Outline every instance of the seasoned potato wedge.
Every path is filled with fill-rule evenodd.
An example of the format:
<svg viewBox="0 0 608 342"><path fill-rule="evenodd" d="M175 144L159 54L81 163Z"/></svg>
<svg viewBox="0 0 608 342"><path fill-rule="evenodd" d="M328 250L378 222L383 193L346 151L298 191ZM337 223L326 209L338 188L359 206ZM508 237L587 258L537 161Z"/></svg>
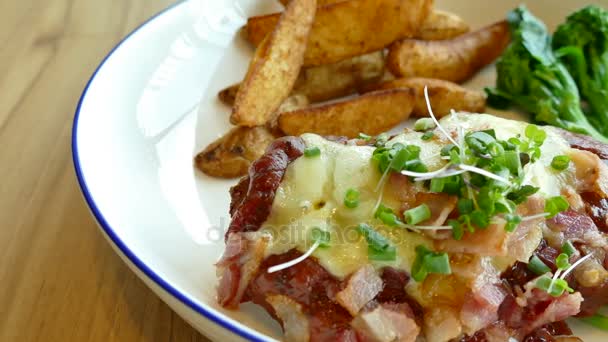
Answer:
<svg viewBox="0 0 608 342"><path fill-rule="evenodd" d="M230 120L233 124L252 127L265 124L272 116L284 100L288 97L301 69L308 40L316 10L316 0L292 0L281 16L277 25L274 30L257 49L243 82L237 93Z"/></svg>
<svg viewBox="0 0 608 342"><path fill-rule="evenodd" d="M312 102L320 102L349 95L354 93L366 86L378 81L384 73L384 57L382 51L379 51L368 54L354 57L337 63L302 69L292 91L292 95L302 95ZM218 98L224 103L228 105L232 105L236 94L238 90L239 83L223 90L218 93Z"/></svg>
<svg viewBox="0 0 608 342"><path fill-rule="evenodd" d="M432 0L345 0L326 5L318 8L311 33L304 64L308 66L334 63L355 56L364 54L382 49L396 40L415 36L422 22L427 17L432 5ZM247 26L247 37L255 45L259 44L275 26L281 13L249 18Z"/></svg>
<svg viewBox="0 0 608 342"><path fill-rule="evenodd" d="M426 40L442 40L451 39L469 32L470 28L468 24L463 19L456 15L448 12L438 10L434 10L424 21L416 36L417 39Z"/></svg>
<svg viewBox="0 0 608 342"><path fill-rule="evenodd" d="M438 117L442 117L450 113L452 109L456 111L464 111L474 113L479 113L485 111L486 99L485 92L468 89L452 82L442 80L425 78L401 78L374 85L367 90L380 90L402 88L413 89L415 94L415 103L412 115L421 117L425 117L429 115L423 89L428 86L429 99L432 106L433 113Z"/></svg>
<svg viewBox="0 0 608 342"><path fill-rule="evenodd" d="M469 31L469 26L466 22L456 15L448 12L437 10L433 10L424 20L413 37L423 40L439 40L452 39ZM271 15L252 17L248 19L248 23L243 29L244 38L248 40L253 46L258 46L268 33L272 31L278 20L278 14ZM333 1L334 2L345 1L343 0Z"/></svg>
<svg viewBox="0 0 608 342"><path fill-rule="evenodd" d="M309 132L324 135L346 136L353 139L360 133L375 135L385 131L391 128L409 117L414 105L414 95L412 89L391 89L366 94L359 97L322 105L310 107L280 114L278 120L278 125L282 132L289 135L298 135Z"/></svg>
<svg viewBox="0 0 608 342"><path fill-rule="evenodd" d="M458 37L450 40L430 41L413 40L409 39L394 43L389 49L389 53L387 57L387 66L392 73L401 77L425 77L441 79L459 83L467 80L482 68L495 60L503 51L510 42L510 33L507 21L501 21L485 28Z"/></svg>
<svg viewBox="0 0 608 342"><path fill-rule="evenodd" d="M196 156L195 163L198 169L210 176L224 178L232 178L242 176L246 174L251 163L262 156L266 148L276 137L264 126L256 127L236 127L231 130L222 137L212 143Z"/></svg>

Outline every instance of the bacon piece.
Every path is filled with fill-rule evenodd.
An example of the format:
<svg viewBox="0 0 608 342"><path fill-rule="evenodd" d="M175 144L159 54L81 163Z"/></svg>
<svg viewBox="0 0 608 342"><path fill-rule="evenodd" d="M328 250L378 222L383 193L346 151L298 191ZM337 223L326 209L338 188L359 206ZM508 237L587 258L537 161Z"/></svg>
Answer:
<svg viewBox="0 0 608 342"><path fill-rule="evenodd" d="M281 295L272 295L265 298L272 308L277 318L281 321L284 332L284 337L286 341L303 342L308 342L310 338L308 317L302 312L302 306L288 297Z"/></svg>
<svg viewBox="0 0 608 342"><path fill-rule="evenodd" d="M234 233L229 236L226 248L222 257L216 265L219 279L218 292L218 303L223 306L229 308L237 308L251 279L255 276L263 259L265 251L268 241L268 237L263 236L258 238L251 237L246 233Z"/></svg>
<svg viewBox="0 0 608 342"><path fill-rule="evenodd" d="M253 302L264 307L269 312L273 315L273 309L266 300L268 295L282 295L288 297L302 306L302 312L307 315L309 324L311 341L329 341L336 342L357 341L355 332L350 325L352 317L342 306L335 302L335 296L343 286L342 282L334 277L317 262L313 256L291 267L275 273L267 273L266 271L269 267L295 259L303 254L295 249L280 255L272 255L264 260L257 275L251 282L247 291L247 297Z"/></svg>
<svg viewBox="0 0 608 342"><path fill-rule="evenodd" d="M428 308L424 315L424 332L427 342L440 342L449 341L456 338L462 334L462 326L458 311L451 307L443 305Z"/></svg>
<svg viewBox="0 0 608 342"><path fill-rule="evenodd" d="M561 136L567 140L571 147L576 149L588 151L596 155L600 158L604 160L608 160L608 144L602 143L591 137L586 135L575 133L562 129L552 127L552 129L557 130Z"/></svg>
<svg viewBox="0 0 608 342"><path fill-rule="evenodd" d="M361 313L355 317L351 324L364 341L369 342L415 342L420 332L420 328L416 323L413 317L413 313L407 304L383 304L370 311Z"/></svg>
<svg viewBox="0 0 608 342"><path fill-rule="evenodd" d="M573 149L574 152L570 155L572 161L576 168L577 190L580 192L595 192L604 198L608 196L608 166L596 155L591 152Z"/></svg>
<svg viewBox="0 0 608 342"><path fill-rule="evenodd" d="M507 256L507 248L508 234L504 228L504 223L498 223L496 224L492 224L484 230L479 230L474 233L466 233L461 240L455 240L451 239L445 240L435 240L435 248L438 250L445 251L449 253L463 253L474 254L482 256Z"/></svg>
<svg viewBox="0 0 608 342"><path fill-rule="evenodd" d="M232 220L225 236L226 241L232 233L241 232L257 231L263 222L268 218L276 192L290 163L302 155L305 147L303 140L296 137L284 137L278 139L269 146L265 154L251 165L248 177L243 179L232 192L233 198L231 205ZM247 178L249 179L247 193L243 195Z"/></svg>
<svg viewBox="0 0 608 342"><path fill-rule="evenodd" d="M558 214L553 218L547 221L547 226L555 232L559 232L563 237L561 243L565 242L567 240L584 244L593 247L600 248L604 248L608 246L608 242L589 216L583 215L571 210L569 210Z"/></svg>
<svg viewBox="0 0 608 342"><path fill-rule="evenodd" d="M361 268L351 276L345 289L341 291L336 295L336 299L351 315L355 316L365 305L376 297L382 290L383 286L383 282L371 265L366 265Z"/></svg>
<svg viewBox="0 0 608 342"><path fill-rule="evenodd" d="M425 203L429 208L431 213L431 218L420 223L420 225L435 226L440 226L444 224L449 216L455 208L458 200L457 196L451 196L444 193L434 193L420 192L416 194L416 201L414 206L418 206Z"/></svg>
<svg viewBox="0 0 608 342"><path fill-rule="evenodd" d="M413 184L409 181L409 177L404 175L400 173L391 172L388 179L389 186L385 187L402 205L400 212L411 208L413 204L416 200L416 195L418 191Z"/></svg>
<svg viewBox="0 0 608 342"><path fill-rule="evenodd" d="M582 317L591 316L597 313L600 308L608 304L608 281L605 281L604 283L598 286L592 287L581 287L577 289L581 294L585 300L583 301L579 315Z"/></svg>
<svg viewBox="0 0 608 342"><path fill-rule="evenodd" d="M585 203L585 207L586 211L589 216L594 222L600 231L604 233L608 233L608 199L594 192L585 192L580 195Z"/></svg>

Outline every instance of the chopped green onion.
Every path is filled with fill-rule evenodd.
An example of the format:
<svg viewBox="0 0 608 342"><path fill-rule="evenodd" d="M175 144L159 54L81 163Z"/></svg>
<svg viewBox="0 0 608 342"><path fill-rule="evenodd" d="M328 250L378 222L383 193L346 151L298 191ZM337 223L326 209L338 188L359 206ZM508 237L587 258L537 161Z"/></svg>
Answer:
<svg viewBox="0 0 608 342"><path fill-rule="evenodd" d="M325 248L330 246L331 235L330 232L322 230L318 227L314 227L312 230L312 240L319 243L319 247Z"/></svg>
<svg viewBox="0 0 608 342"><path fill-rule="evenodd" d="M416 257L412 267L411 274L413 279L418 282L424 281L424 280L430 273L445 274L451 274L451 270L448 253L437 253L430 250L422 245L416 246Z"/></svg>
<svg viewBox="0 0 608 342"><path fill-rule="evenodd" d="M348 208L354 208L358 207L360 198L360 192L357 190L352 188L347 190L344 199L344 205Z"/></svg>
<svg viewBox="0 0 608 342"><path fill-rule="evenodd" d="M515 191L510 193L507 195L507 199L511 200L512 201L516 204L520 204L526 201L527 198L540 190L540 188L531 186L532 185L524 185Z"/></svg>
<svg viewBox="0 0 608 342"><path fill-rule="evenodd" d="M512 214L505 214L505 219L507 222L504 229L509 232L513 232L522 221L522 217L518 215Z"/></svg>
<svg viewBox="0 0 608 342"><path fill-rule="evenodd" d="M551 167L556 170L558 171L562 171L568 168L570 163L571 158L565 155L561 155L559 156L555 156L552 161L551 163Z"/></svg>
<svg viewBox="0 0 608 342"><path fill-rule="evenodd" d="M404 217L407 224L414 225L427 220L431 217L431 212L429 207L425 204L421 204L420 206L410 209L404 212Z"/></svg>
<svg viewBox="0 0 608 342"><path fill-rule="evenodd" d="M368 135L364 133L359 133L359 134L358 138L362 140L368 141L371 140L372 136Z"/></svg>
<svg viewBox="0 0 608 342"><path fill-rule="evenodd" d="M562 196L556 196L550 198L546 200L545 205L545 212L549 214L547 218L552 218L557 215L557 214L566 210L569 208L569 204L566 199Z"/></svg>
<svg viewBox="0 0 608 342"><path fill-rule="evenodd" d="M596 314L596 315L590 317L580 318L581 321L597 328L606 331L608 331L608 317L605 316L600 314Z"/></svg>
<svg viewBox="0 0 608 342"><path fill-rule="evenodd" d="M388 134L386 133L381 133L380 135L376 136L376 141L375 146L380 147L384 146L388 140L389 138Z"/></svg>
<svg viewBox="0 0 608 342"><path fill-rule="evenodd" d="M551 270L537 255L533 255L528 264L527 263L527 268L531 271L538 275L546 274L547 273L551 272Z"/></svg>
<svg viewBox="0 0 608 342"><path fill-rule="evenodd" d="M425 132L421 137L422 140L426 141L432 139L434 136L435 135L433 131L427 131L429 132Z"/></svg>
<svg viewBox="0 0 608 342"><path fill-rule="evenodd" d="M465 140L470 149L479 154L484 154L488 153L488 148L490 144L496 142L495 138L489 134L485 132L481 131L477 131L469 134L465 137Z"/></svg>
<svg viewBox="0 0 608 342"><path fill-rule="evenodd" d="M435 128L436 126L435 122L430 118L421 118L416 121L414 125L414 130L417 131L426 131Z"/></svg>
<svg viewBox="0 0 608 342"><path fill-rule="evenodd" d="M304 151L304 156L310 158L318 156L322 153L321 152L319 148L315 146L311 147L307 147Z"/></svg>
<svg viewBox="0 0 608 342"><path fill-rule="evenodd" d="M378 219L384 223L385 224L392 227L398 226L400 222L393 210L381 204L376 211L374 215L374 217Z"/></svg>
<svg viewBox="0 0 608 342"><path fill-rule="evenodd" d="M566 254L564 253L560 253L556 259L556 265L560 270L564 270L568 269L571 265L569 262L569 256Z"/></svg>
<svg viewBox="0 0 608 342"><path fill-rule="evenodd" d="M446 178L431 178L429 189L431 193L432 192L438 193L443 191Z"/></svg>
<svg viewBox="0 0 608 342"><path fill-rule="evenodd" d="M569 257L575 254L576 254L577 251L571 241L567 240L561 247L562 253L564 253Z"/></svg>
<svg viewBox="0 0 608 342"><path fill-rule="evenodd" d="M457 154L458 152L459 154L459 149L456 145L452 144L447 144L449 145L446 145L441 149L440 154L442 156L450 156L451 151L455 150Z"/></svg>
<svg viewBox="0 0 608 342"><path fill-rule="evenodd" d="M396 259L396 248L390 244L390 241L367 224L362 223L358 225L357 229L365 238L368 244L368 257L370 260L383 261L390 261Z"/></svg>

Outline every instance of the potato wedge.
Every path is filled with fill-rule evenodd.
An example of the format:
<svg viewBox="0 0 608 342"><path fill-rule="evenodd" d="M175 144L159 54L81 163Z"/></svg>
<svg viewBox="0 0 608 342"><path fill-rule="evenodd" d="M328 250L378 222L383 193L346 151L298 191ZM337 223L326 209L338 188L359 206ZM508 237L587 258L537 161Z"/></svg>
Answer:
<svg viewBox="0 0 608 342"><path fill-rule="evenodd" d="M378 51L368 54L354 57L337 63L302 69L292 91L292 95L303 95L311 102L320 102L349 95L354 93L368 85L376 82L380 80L384 73L384 57L382 51ZM238 90L239 84L236 84L220 91L217 96L222 102L228 105L232 105L236 94Z"/></svg>
<svg viewBox="0 0 608 342"><path fill-rule="evenodd" d="M233 178L242 176L246 174L251 163L261 157L267 147L276 137L271 133L269 129L263 126L255 127L236 127L231 130L222 137L212 143L195 157L195 163L198 169L210 176L224 178Z"/></svg>
<svg viewBox="0 0 608 342"><path fill-rule="evenodd" d="M371 91L401 88L413 89L415 96L415 103L412 114L419 117L425 117L429 116L426 102L424 94L424 88L428 86L429 99L435 116L442 117L450 113L452 109L456 111L462 111L474 113L480 113L485 110L486 100L485 92L468 89L452 82L442 80L425 78L402 78L373 85L367 89Z"/></svg>
<svg viewBox="0 0 608 342"><path fill-rule="evenodd" d="M318 0L317 2L317 6L319 7L324 6L329 4L338 2L342 1L346 1L344 0ZM279 0L282 4L286 6L291 0Z"/></svg>
<svg viewBox="0 0 608 342"><path fill-rule="evenodd" d="M457 15L447 12L438 10L434 10L425 18L415 34L414 38L425 40L442 40L451 39L468 32L470 28L468 24ZM248 24L243 27L243 36L254 46L258 46L267 34L272 31L278 20L277 14L253 17L248 19ZM333 2L346 1L344 0L334 0ZM330 0L326 2L332 3Z"/></svg>
<svg viewBox="0 0 608 342"><path fill-rule="evenodd" d="M424 21L416 36L417 39L426 40L442 40L451 39L469 32L470 28L468 24L461 18L455 14L439 10L433 10Z"/></svg>
<svg viewBox="0 0 608 342"><path fill-rule="evenodd" d="M289 112L281 113L278 119L278 125L282 132L288 135L298 135L309 132L324 135L343 136L354 138L360 133L375 135L385 131L405 120L409 117L414 105L414 97L412 89L391 89L366 94L359 97Z"/></svg>
<svg viewBox="0 0 608 342"><path fill-rule="evenodd" d="M432 0L345 0L326 5L318 8L315 20L310 36L304 64L306 66L320 65L334 63L355 56L364 54L382 49L396 40L415 36L422 22L431 10ZM255 45L259 44L277 23L280 13L276 13L263 16L249 18L247 26L247 37Z"/></svg>
<svg viewBox="0 0 608 342"><path fill-rule="evenodd" d="M458 37L450 40L432 41L425 41L408 39L392 44L387 57L387 67L394 75L402 77L424 77L441 79L459 83L469 79L482 68L495 60L503 51L510 42L510 33L507 21L502 21L479 30Z"/></svg>
<svg viewBox="0 0 608 342"><path fill-rule="evenodd" d="M252 127L265 124L276 111L283 101L288 97L301 69L308 40L316 10L316 0L292 0L281 16L275 29L258 48L242 84L237 93L230 120L232 124Z"/></svg>

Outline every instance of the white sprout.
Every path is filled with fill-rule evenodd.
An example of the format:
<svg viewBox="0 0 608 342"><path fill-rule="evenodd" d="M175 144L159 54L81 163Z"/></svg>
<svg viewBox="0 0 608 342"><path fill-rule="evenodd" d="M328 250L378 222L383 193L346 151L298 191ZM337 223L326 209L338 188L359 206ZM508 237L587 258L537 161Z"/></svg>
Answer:
<svg viewBox="0 0 608 342"><path fill-rule="evenodd" d="M270 267L267 271L268 273L272 273L280 271L291 267L303 261L309 257L320 245L320 241L317 240L306 253L299 257L290 261L277 265Z"/></svg>
<svg viewBox="0 0 608 342"><path fill-rule="evenodd" d="M403 227L415 230L449 230L453 229L452 226L424 226L412 225L404 224Z"/></svg>
<svg viewBox="0 0 608 342"><path fill-rule="evenodd" d="M544 218L548 216L550 214L548 213L539 213L541 214L532 215L524 217L522 217L522 222L529 221L541 218Z"/></svg>
<svg viewBox="0 0 608 342"><path fill-rule="evenodd" d="M449 168L451 164L448 163L441 168L435 171L429 172L425 172L423 173L404 170L401 171L401 174L411 177L433 177L439 174L440 174Z"/></svg>
<svg viewBox="0 0 608 342"><path fill-rule="evenodd" d="M593 252L583 257L576 262L570 267L566 270L564 271L560 277L560 279L563 279L571 272L577 267L588 259L593 255Z"/></svg>
<svg viewBox="0 0 608 342"><path fill-rule="evenodd" d="M428 93L428 88L429 87L425 86L424 91L425 98L427 106L428 111L430 116L436 125L439 130L449 139L452 143L460 148L460 146L447 132L439 123L434 114L432 110Z"/></svg>
<svg viewBox="0 0 608 342"><path fill-rule="evenodd" d="M462 174L468 172L464 170L458 170L454 169L450 170L449 169L444 172L440 174L432 176L420 177L415 178L414 181L416 181L416 182L429 180L435 178L444 178L456 175Z"/></svg>

